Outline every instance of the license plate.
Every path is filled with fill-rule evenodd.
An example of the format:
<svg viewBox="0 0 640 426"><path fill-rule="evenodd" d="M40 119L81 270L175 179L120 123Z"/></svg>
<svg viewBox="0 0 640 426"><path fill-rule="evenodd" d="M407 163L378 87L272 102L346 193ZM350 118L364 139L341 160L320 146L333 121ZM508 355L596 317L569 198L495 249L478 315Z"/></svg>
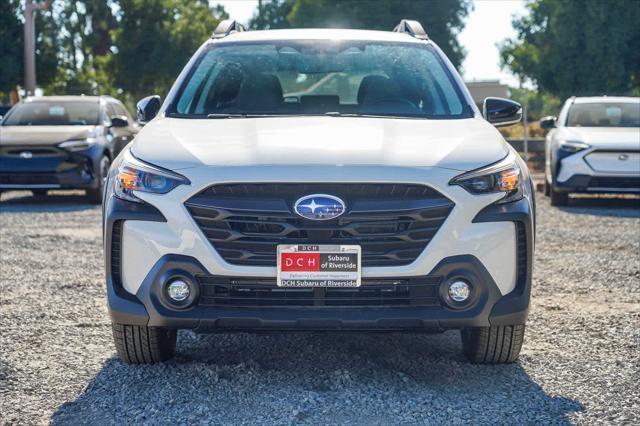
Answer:
<svg viewBox="0 0 640 426"><path fill-rule="evenodd" d="M277 286L285 287L359 287L361 283L361 247L356 245L278 245L277 250Z"/></svg>

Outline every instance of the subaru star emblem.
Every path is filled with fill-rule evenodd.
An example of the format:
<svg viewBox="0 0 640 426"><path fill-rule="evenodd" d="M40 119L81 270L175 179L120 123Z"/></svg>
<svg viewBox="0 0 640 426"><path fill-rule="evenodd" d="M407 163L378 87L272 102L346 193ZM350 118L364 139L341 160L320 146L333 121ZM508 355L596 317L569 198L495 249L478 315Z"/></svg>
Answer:
<svg viewBox="0 0 640 426"><path fill-rule="evenodd" d="M341 215L345 212L345 203L339 198L334 196L323 194L315 194L305 196L297 200L294 207L295 212L302 217L313 220L328 220L333 219Z"/></svg>
<svg viewBox="0 0 640 426"><path fill-rule="evenodd" d="M20 152L19 157L23 159L31 159L33 156L32 152L28 151L22 151L24 152Z"/></svg>

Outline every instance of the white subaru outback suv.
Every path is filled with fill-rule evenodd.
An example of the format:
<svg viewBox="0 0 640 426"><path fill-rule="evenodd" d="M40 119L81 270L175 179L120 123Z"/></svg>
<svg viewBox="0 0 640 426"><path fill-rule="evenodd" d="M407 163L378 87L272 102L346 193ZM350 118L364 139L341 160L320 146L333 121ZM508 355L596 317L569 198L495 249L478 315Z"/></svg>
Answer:
<svg viewBox="0 0 640 426"><path fill-rule="evenodd" d="M108 300L118 355L126 363L151 363L166 360L175 353L177 329L205 332L372 331L438 332L461 329L463 352L475 363L513 363L521 350L530 297L534 235L534 203L531 181L525 164L491 124L510 124L520 120L521 106L509 100L489 98L480 114L454 67L416 21L402 21L393 32L342 30L298 30L246 31L234 21L223 21L186 66L162 104L157 96L143 99L138 106L138 119L146 124L133 143L112 163L105 191L104 226Z"/></svg>

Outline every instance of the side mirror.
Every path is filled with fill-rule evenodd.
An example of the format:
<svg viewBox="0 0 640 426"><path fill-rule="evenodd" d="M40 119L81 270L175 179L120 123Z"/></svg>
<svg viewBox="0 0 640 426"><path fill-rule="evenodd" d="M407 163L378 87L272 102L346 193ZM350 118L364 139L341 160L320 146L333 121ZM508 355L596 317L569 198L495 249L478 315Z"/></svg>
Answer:
<svg viewBox="0 0 640 426"><path fill-rule="evenodd" d="M483 101L483 115L486 120L497 127L513 125L521 121L523 113L522 106L518 103L508 99L488 97Z"/></svg>
<svg viewBox="0 0 640 426"><path fill-rule="evenodd" d="M552 116L545 116L547 117L543 117L540 121L540 127L547 130L552 129L556 127L557 119L556 117Z"/></svg>
<svg viewBox="0 0 640 426"><path fill-rule="evenodd" d="M111 127L117 127L119 128L128 127L129 124L128 119L126 116L113 116L115 117L111 117L110 122L111 120Z"/></svg>
<svg viewBox="0 0 640 426"><path fill-rule="evenodd" d="M143 125L152 120L157 114L160 109L161 105L160 97L157 95L152 95L154 96L149 96L142 99L137 103L137 119L140 124Z"/></svg>

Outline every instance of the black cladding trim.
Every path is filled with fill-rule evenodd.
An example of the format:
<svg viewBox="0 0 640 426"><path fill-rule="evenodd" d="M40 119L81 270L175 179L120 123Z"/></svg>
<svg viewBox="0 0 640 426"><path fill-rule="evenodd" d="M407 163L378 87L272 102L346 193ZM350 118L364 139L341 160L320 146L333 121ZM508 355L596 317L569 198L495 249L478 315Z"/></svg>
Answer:
<svg viewBox="0 0 640 426"><path fill-rule="evenodd" d="M563 192L582 192L595 193L599 192L608 193L640 193L640 177L636 176L602 176L580 175L574 175L565 182L555 182L554 187L556 191Z"/></svg>
<svg viewBox="0 0 640 426"><path fill-rule="evenodd" d="M534 218L535 213L531 208L527 197L511 203L489 205L479 212L473 220L474 223L498 222L513 222L516 226L516 250L518 250L517 263L517 279L515 289L497 302L491 313L491 325L503 325L524 324L527 318L532 284L533 261L535 232ZM517 248L524 244L525 254Z"/></svg>
<svg viewBox="0 0 640 426"><path fill-rule="evenodd" d="M134 304L115 295L109 299L111 313L113 318L138 317L138 322L151 326L174 328L190 328L200 332L233 331L283 331L318 330L385 331L405 330L422 331L439 331L472 327L487 327L495 321L489 316L501 299L500 291L489 273L478 259L470 255L454 256L442 260L427 276L442 276L443 284L462 275L473 281L476 291L476 300L468 306L460 309L415 306L385 307L381 306L360 308L333 306L275 307L205 307L196 305L188 309L171 309L162 303L163 277L178 272L193 276L210 274L195 258L178 255L166 255L159 259L142 283L136 297L142 304ZM398 277L399 281L417 277ZM520 316L526 316L526 307ZM242 277L244 281L252 277ZM261 282L259 278L255 278L255 282ZM145 314L139 312L146 308Z"/></svg>
<svg viewBox="0 0 640 426"><path fill-rule="evenodd" d="M115 237L116 243L122 243L121 234L124 221L133 220L159 222L166 222L166 218L154 207L146 203L138 203L122 200L113 196L106 200L106 209L104 213L104 224L105 266L109 307L113 319L117 322L127 324L145 325L148 320L148 316L144 307L137 298L126 291L122 286L120 266L111 264L114 253L114 231L118 233ZM121 255L121 249L115 251Z"/></svg>

